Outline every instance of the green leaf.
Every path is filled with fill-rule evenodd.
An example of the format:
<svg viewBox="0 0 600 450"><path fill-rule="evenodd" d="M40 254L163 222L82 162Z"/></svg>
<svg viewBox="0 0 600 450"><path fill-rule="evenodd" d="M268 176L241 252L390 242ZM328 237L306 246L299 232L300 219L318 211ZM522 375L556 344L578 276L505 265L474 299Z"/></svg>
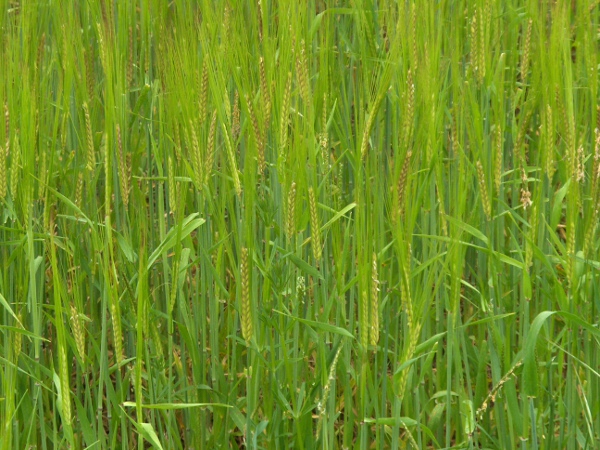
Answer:
<svg viewBox="0 0 600 450"><path fill-rule="evenodd" d="M327 323L320 322L304 319L287 314L277 310L273 310L273 312L289 317L311 327L324 331L333 333L341 335L349 338L354 339L354 335L347 330Z"/></svg>
<svg viewBox="0 0 600 450"><path fill-rule="evenodd" d="M193 213L184 219L182 223L178 226L171 228L164 239L149 257L147 265L147 269L148 271L162 253L172 247L177 243L177 239L182 240L186 238L190 234L200 226L205 223L205 220L197 217L199 213Z"/></svg>
<svg viewBox="0 0 600 450"><path fill-rule="evenodd" d="M527 396L532 397L536 397L538 394L538 373L537 362L535 356L535 347L539 333L546 319L556 313L549 311L545 311L537 315L531 326L527 335L523 357L524 361L524 391Z"/></svg>
<svg viewBox="0 0 600 450"><path fill-rule="evenodd" d="M290 252L286 257L290 259L300 270L316 278L320 279L324 279L322 274L314 267L295 255Z"/></svg>
<svg viewBox="0 0 600 450"><path fill-rule="evenodd" d="M210 407L215 406L229 408L233 407L230 405L220 403L161 403L157 404L144 404L140 406L145 409L166 410L173 410L193 408L200 407ZM123 403L123 406L128 407L136 407L136 403L128 401Z"/></svg>

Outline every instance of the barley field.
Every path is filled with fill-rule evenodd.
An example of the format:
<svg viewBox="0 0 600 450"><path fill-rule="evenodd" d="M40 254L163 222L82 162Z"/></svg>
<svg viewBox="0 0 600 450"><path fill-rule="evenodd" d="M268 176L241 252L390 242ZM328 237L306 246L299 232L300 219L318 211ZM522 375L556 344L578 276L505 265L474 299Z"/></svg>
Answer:
<svg viewBox="0 0 600 450"><path fill-rule="evenodd" d="M0 450L9 449L518 449L600 449L600 214L600 116L599 111L600 5L598 1L522 0L278 0L108 0L72 2L0 0Z"/></svg>

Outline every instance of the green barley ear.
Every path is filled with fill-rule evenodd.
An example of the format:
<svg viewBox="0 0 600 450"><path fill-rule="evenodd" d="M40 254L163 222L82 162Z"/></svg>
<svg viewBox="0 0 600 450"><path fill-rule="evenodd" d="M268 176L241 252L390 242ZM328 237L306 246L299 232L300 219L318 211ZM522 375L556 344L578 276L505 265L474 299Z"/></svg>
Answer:
<svg viewBox="0 0 600 450"><path fill-rule="evenodd" d="M494 184L497 192L501 191L500 190L502 178L503 151L502 131L500 126L498 125L494 132L493 143L495 151L495 159Z"/></svg>
<svg viewBox="0 0 600 450"><path fill-rule="evenodd" d="M292 78L292 73L288 71L284 93L281 106L280 117L279 142L279 149L277 161L277 169L279 177L284 178L285 176L285 167L287 151L289 116L291 94Z"/></svg>
<svg viewBox="0 0 600 450"><path fill-rule="evenodd" d="M177 198L178 198L175 176L174 163L172 157L168 155L167 166L168 187L169 193L169 205L171 213L176 211Z"/></svg>
<svg viewBox="0 0 600 450"><path fill-rule="evenodd" d="M122 198L125 208L128 209L129 198L130 184L130 179L129 181L130 174L128 156L130 155L125 155L123 148L122 142L122 138L121 129L119 124L116 125L117 140L119 160L118 161L118 166Z"/></svg>
<svg viewBox="0 0 600 450"><path fill-rule="evenodd" d="M417 42L417 18L418 14L416 11L416 2L411 3L410 20L410 37L411 65L413 70L417 70L419 58L418 59Z"/></svg>
<svg viewBox="0 0 600 450"><path fill-rule="evenodd" d="M415 86L413 78L413 72L409 69L407 74L407 78L406 105L405 115L404 120L402 133L404 145L409 148L411 144L413 133L413 129L415 102Z"/></svg>
<svg viewBox="0 0 600 450"><path fill-rule="evenodd" d="M584 238L584 255L585 255L591 258L594 250L594 235L599 216L598 195L600 176L600 128L595 128L595 145L593 167L591 175L592 183L591 192L592 210L592 214L586 228Z"/></svg>
<svg viewBox="0 0 600 450"><path fill-rule="evenodd" d="M201 153L198 139L194 123L190 118L189 122L191 137L191 157L193 172L193 180L195 185L198 190L202 190L203 172L202 156Z"/></svg>
<svg viewBox="0 0 600 450"><path fill-rule="evenodd" d="M530 55L531 40L532 30L532 19L529 19L526 34L520 71L521 77L521 81L524 83L526 80L529 71Z"/></svg>
<svg viewBox="0 0 600 450"><path fill-rule="evenodd" d="M318 265L322 255L321 236L317 208L317 204L314 191L312 187L309 187L309 204L310 214L311 236L311 246L313 251L313 255Z"/></svg>
<svg viewBox="0 0 600 450"><path fill-rule="evenodd" d="M13 342L14 360L17 361L20 355L22 348L22 332L13 332L14 339ZM19 313L15 322L15 326L18 330L22 330L23 328L22 324L23 314Z"/></svg>
<svg viewBox="0 0 600 450"><path fill-rule="evenodd" d="M128 30L128 45L129 43L128 54L127 77L127 86L131 88L133 80L134 62L134 58L133 31L131 25Z"/></svg>
<svg viewBox="0 0 600 450"><path fill-rule="evenodd" d="M471 21L470 39L471 49L470 56L471 68L475 75L478 83L479 83L482 78L480 75L480 69L479 65L480 61L480 54L481 50L479 46L480 45L479 32L480 25L478 22L478 11L475 7Z"/></svg>
<svg viewBox="0 0 600 450"><path fill-rule="evenodd" d="M90 45L88 48L84 49L84 58L86 74L86 86L88 97L88 102L93 102L94 98L95 87L94 72L94 46Z"/></svg>
<svg viewBox="0 0 600 450"><path fill-rule="evenodd" d="M404 160L399 179L397 185L397 197L398 201L397 206L397 217L401 217L404 213L404 201L405 193L412 154L412 151L409 150L406 155Z"/></svg>
<svg viewBox="0 0 600 450"><path fill-rule="evenodd" d="M533 256L533 249L536 244L537 240L539 218L538 209L538 203L536 200L532 205L530 216L530 225L529 240L526 244L525 255L525 267L528 271L532 264Z"/></svg>
<svg viewBox="0 0 600 450"><path fill-rule="evenodd" d="M80 316L74 303L71 303L70 306L71 315L69 318L70 320L77 351L81 360L85 361L86 357L85 346L85 337L84 330Z"/></svg>
<svg viewBox="0 0 600 450"><path fill-rule="evenodd" d="M259 173L262 174L266 166L264 150L264 144L262 138L263 135L260 128L257 115L255 113L250 97L246 94L245 98L247 105L248 110L252 124L252 131L254 139L256 144L258 165Z"/></svg>
<svg viewBox="0 0 600 450"><path fill-rule="evenodd" d="M6 154L3 148L0 145L0 200L2 200L6 197L7 193L7 181L8 175L6 169Z"/></svg>
<svg viewBox="0 0 600 450"><path fill-rule="evenodd" d="M238 197L241 197L242 192L239 174L236 163L234 150L232 146L228 131L225 125L226 124L222 124L223 130L223 135L225 142L227 151L227 155L233 180L235 190Z"/></svg>
<svg viewBox="0 0 600 450"><path fill-rule="evenodd" d="M211 176L214 163L215 143L217 113L216 109L213 113L211 121L208 139L207 149L204 174L205 176L205 183L208 184Z"/></svg>
<svg viewBox="0 0 600 450"><path fill-rule="evenodd" d="M248 248L243 246L241 253L240 274L241 272L241 315L242 335L246 342L249 343L253 335L253 328L252 311L250 297L250 274Z"/></svg>
<svg viewBox="0 0 600 450"><path fill-rule="evenodd" d="M287 212L285 226L285 233L289 242L291 242L295 234L295 217L296 189L296 183L293 181L288 192L287 205Z"/></svg>
<svg viewBox="0 0 600 450"><path fill-rule="evenodd" d="M338 361L343 345L340 345L337 350L332 363L325 386L323 388L323 392L321 398L317 404L318 419L316 436L316 440L318 441L322 427L322 421L325 416L328 398L332 383L335 379L336 368Z"/></svg>
<svg viewBox="0 0 600 450"><path fill-rule="evenodd" d="M327 93L324 93L323 100L322 114L321 121L321 132L319 136L319 142L321 149L323 162L326 162L328 145L329 145L328 139L327 124L327 105L328 97Z"/></svg>
<svg viewBox="0 0 600 450"><path fill-rule="evenodd" d="M199 98L198 102L199 108L199 116L200 124L204 123L206 116L207 107L208 89L208 66L207 61L204 61L202 71L200 82L199 91Z"/></svg>
<svg viewBox="0 0 600 450"><path fill-rule="evenodd" d="M369 116L364 129L363 134L361 146L361 161L365 158L368 148L369 144L369 140L372 129L375 123L375 119L382 102L385 97L385 91L376 98L371 109Z"/></svg>
<svg viewBox="0 0 600 450"><path fill-rule="evenodd" d="M296 74L299 86L300 86L300 94L303 101L305 105L307 110L310 110L311 101L312 97L308 72L308 64L306 55L305 44L303 39L300 44L300 53L296 59Z"/></svg>
<svg viewBox="0 0 600 450"><path fill-rule="evenodd" d="M477 177L480 191L481 199L485 215L488 222L491 218L491 203L490 198L488 192L487 182L484 170L482 166L481 161L478 160L476 164L477 172Z"/></svg>
<svg viewBox="0 0 600 450"><path fill-rule="evenodd" d="M7 158L10 153L10 114L7 101L4 105L5 115L5 129L6 145L5 150L6 156Z"/></svg>
<svg viewBox="0 0 600 450"><path fill-rule="evenodd" d="M546 125L545 129L546 133L546 172L549 180L551 181L553 177L555 171L554 150L554 146L555 142L554 137L554 127L552 109L549 103L546 107Z"/></svg>
<svg viewBox="0 0 600 450"><path fill-rule="evenodd" d="M360 342L361 346L366 350L369 340L370 330L369 321L369 317L370 303L369 298L367 293L364 289L361 293L359 304L360 305L359 320Z"/></svg>
<svg viewBox="0 0 600 450"><path fill-rule="evenodd" d="M265 129L269 127L271 112L271 105L272 105L267 78L264 59L261 55L259 63L260 81L261 94L263 102L262 101L263 113L263 120Z"/></svg>
<svg viewBox="0 0 600 450"><path fill-rule="evenodd" d="M231 129L232 131L232 138L234 143L237 142L240 132L240 108L239 93L236 89L234 96L234 100Z"/></svg>
<svg viewBox="0 0 600 450"><path fill-rule="evenodd" d="M370 344L376 346L379 339L379 284L378 271L377 256L375 252L373 252L372 259L371 286L371 311Z"/></svg>
<svg viewBox="0 0 600 450"><path fill-rule="evenodd" d="M83 172L79 172L77 179L75 193L75 203L80 209L82 208L83 188Z"/></svg>
<svg viewBox="0 0 600 450"><path fill-rule="evenodd" d="M86 161L87 163L85 168L89 171L93 171L96 164L95 153L92 128L90 116L88 106L84 101L83 106L85 120L86 136L87 146Z"/></svg>

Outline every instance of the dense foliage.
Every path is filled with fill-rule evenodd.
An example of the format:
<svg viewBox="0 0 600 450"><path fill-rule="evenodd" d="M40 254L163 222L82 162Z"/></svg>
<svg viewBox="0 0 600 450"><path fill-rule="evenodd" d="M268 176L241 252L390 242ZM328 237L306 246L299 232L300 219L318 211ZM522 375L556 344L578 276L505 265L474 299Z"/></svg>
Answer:
<svg viewBox="0 0 600 450"><path fill-rule="evenodd" d="M54 2L0 0L0 104L6 124L0 127L0 448L279 448L309 449L496 448L600 448L600 257L597 225L600 182L598 82L600 7L596 1L446 0L172 1L163 0Z"/></svg>

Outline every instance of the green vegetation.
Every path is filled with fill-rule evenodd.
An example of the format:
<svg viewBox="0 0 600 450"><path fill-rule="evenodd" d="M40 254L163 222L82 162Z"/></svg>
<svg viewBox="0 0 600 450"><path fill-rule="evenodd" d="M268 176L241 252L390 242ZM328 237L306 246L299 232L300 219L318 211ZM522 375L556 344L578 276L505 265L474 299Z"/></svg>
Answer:
<svg viewBox="0 0 600 450"><path fill-rule="evenodd" d="M391 449L418 448L559 449L600 448L600 257L597 225L600 196L600 146L598 84L600 6L594 1L445 0L424 2L381 0L239 1L170 1L163 0L55 2L0 1L0 104L5 120L0 133L0 448L197 448Z"/></svg>

